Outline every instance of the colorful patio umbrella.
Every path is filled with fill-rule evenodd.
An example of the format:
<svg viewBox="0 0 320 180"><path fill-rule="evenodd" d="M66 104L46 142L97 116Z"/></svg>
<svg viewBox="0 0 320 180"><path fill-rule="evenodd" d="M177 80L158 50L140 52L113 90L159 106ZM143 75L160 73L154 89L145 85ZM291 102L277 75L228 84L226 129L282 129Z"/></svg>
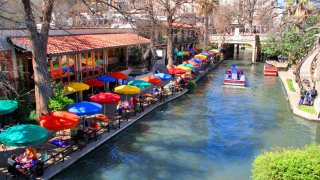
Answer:
<svg viewBox="0 0 320 180"><path fill-rule="evenodd" d="M108 74L110 76L116 79L126 79L127 77L124 73L118 72L112 72Z"/></svg>
<svg viewBox="0 0 320 180"><path fill-rule="evenodd" d="M48 133L46 129L40 126L36 125L26 124L21 124L23 125L18 125L10 127L0 134L0 142L6 145L7 146L14 146L21 147L26 146L37 145L43 142L47 139L48 135Z"/></svg>
<svg viewBox="0 0 320 180"><path fill-rule="evenodd" d="M96 78L96 79L105 83L111 82L115 82L115 78L111 76L103 75L99 76Z"/></svg>
<svg viewBox="0 0 320 180"><path fill-rule="evenodd" d="M18 108L18 102L13 100L0 100L0 116L3 115L8 114L14 111Z"/></svg>
<svg viewBox="0 0 320 180"><path fill-rule="evenodd" d="M187 60L189 61L184 61L183 64L190 64L196 67L197 65L198 67L198 63L194 62L195 61Z"/></svg>
<svg viewBox="0 0 320 180"><path fill-rule="evenodd" d="M73 113L66 111L54 111L56 112L52 112L39 117L39 121L40 125L48 130L53 131L58 131L66 129L70 129L78 125L78 122L79 116Z"/></svg>
<svg viewBox="0 0 320 180"><path fill-rule="evenodd" d="M192 69L188 67L184 66L178 66L177 69L181 69L185 71L186 72L191 72Z"/></svg>
<svg viewBox="0 0 320 180"><path fill-rule="evenodd" d="M95 79L90 79L92 80L88 80L84 81L84 83L92 87L97 87L97 86L101 87L105 85L104 84L102 81Z"/></svg>
<svg viewBox="0 0 320 180"><path fill-rule="evenodd" d="M140 88L134 86L126 85L122 85L117 87L113 90L117 93L124 94L139 94L140 92Z"/></svg>
<svg viewBox="0 0 320 180"><path fill-rule="evenodd" d="M213 49L209 51L213 52L220 53L220 50L218 49Z"/></svg>
<svg viewBox="0 0 320 180"><path fill-rule="evenodd" d="M98 103L103 105L108 104L112 104L120 101L120 96L118 94L108 93L101 93L94 95L90 97L90 101ZM103 106L103 109L105 115L105 106Z"/></svg>
<svg viewBox="0 0 320 180"><path fill-rule="evenodd" d="M179 67L177 68L182 67L187 67L191 69L195 68L195 66L191 64L181 64L177 66Z"/></svg>
<svg viewBox="0 0 320 180"><path fill-rule="evenodd" d="M187 56L189 56L191 54L187 51L181 51Z"/></svg>
<svg viewBox="0 0 320 180"><path fill-rule="evenodd" d="M77 114L79 116L92 115L100 113L102 109L102 106L99 104L94 102L90 102L82 101L84 102L75 103L71 105L68 107L68 111Z"/></svg>
<svg viewBox="0 0 320 180"><path fill-rule="evenodd" d="M198 55L193 57L202 61L202 62L206 62L207 61L207 57L206 56Z"/></svg>
<svg viewBox="0 0 320 180"><path fill-rule="evenodd" d="M169 74L184 74L187 72L183 69L179 68L172 67L174 68L169 68L168 71Z"/></svg>
<svg viewBox="0 0 320 180"><path fill-rule="evenodd" d="M149 77L149 78L148 82L154 85L157 85L162 83L162 80L160 78L154 77Z"/></svg>
<svg viewBox="0 0 320 180"><path fill-rule="evenodd" d="M176 53L176 56L183 57L181 56L185 56L185 53L184 53L180 51Z"/></svg>
<svg viewBox="0 0 320 180"><path fill-rule="evenodd" d="M141 80L132 80L134 81L130 81L129 80L128 85L135 86L139 88L146 88L151 86L151 83Z"/></svg>
<svg viewBox="0 0 320 180"><path fill-rule="evenodd" d="M201 53L202 56L204 56L208 57L210 55L207 53Z"/></svg>
<svg viewBox="0 0 320 180"><path fill-rule="evenodd" d="M194 58L190 60L193 61L198 64L201 64L202 62L202 60Z"/></svg>
<svg viewBox="0 0 320 180"><path fill-rule="evenodd" d="M89 85L88 85L84 83L77 82L73 82L73 83L68 84L64 86L64 89L67 91L71 92L75 92L87 90L90 88Z"/></svg>
<svg viewBox="0 0 320 180"><path fill-rule="evenodd" d="M95 60L95 61L98 65L100 62L100 65L103 65L104 61L105 60L100 59L102 60Z"/></svg>
<svg viewBox="0 0 320 180"><path fill-rule="evenodd" d="M118 94L108 93L100 93L95 95L94 95L90 97L90 101L95 102L101 104L112 104L120 101L120 96Z"/></svg>
<svg viewBox="0 0 320 180"><path fill-rule="evenodd" d="M211 55L209 56L214 56L216 54L210 51L208 51L207 54Z"/></svg>
<svg viewBox="0 0 320 180"><path fill-rule="evenodd" d="M195 51L192 49L191 49L187 50L187 51L193 54L195 54Z"/></svg>
<svg viewBox="0 0 320 180"><path fill-rule="evenodd" d="M54 77L63 75L65 72L65 71L58 69L60 70L55 70L51 71L51 77Z"/></svg>
<svg viewBox="0 0 320 180"><path fill-rule="evenodd" d="M171 80L172 78L172 76L168 74L162 73L156 73L158 74L154 74L153 76L162 80L163 81Z"/></svg>

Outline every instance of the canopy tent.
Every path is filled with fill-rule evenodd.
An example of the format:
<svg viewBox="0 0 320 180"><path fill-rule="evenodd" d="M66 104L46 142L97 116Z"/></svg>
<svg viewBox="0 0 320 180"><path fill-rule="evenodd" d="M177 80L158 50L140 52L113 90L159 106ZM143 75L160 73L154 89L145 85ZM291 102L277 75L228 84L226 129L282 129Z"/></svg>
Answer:
<svg viewBox="0 0 320 180"><path fill-rule="evenodd" d="M73 113L66 111L57 111L42 115L44 116L40 116L39 121L40 125L48 130L53 131L58 131L66 129L70 129L76 126L77 126L78 122L79 116Z"/></svg>
<svg viewBox="0 0 320 180"><path fill-rule="evenodd" d="M0 142L7 146L12 146L21 147L26 146L37 145L43 142L47 139L48 135L48 133L46 129L40 126L36 125L26 124L21 124L23 125L18 125L10 127L0 134Z"/></svg>
<svg viewBox="0 0 320 180"><path fill-rule="evenodd" d="M64 89L67 91L71 92L75 92L87 90L90 88L89 85L88 85L84 83L76 82L72 82L74 83L70 83L64 86Z"/></svg>
<svg viewBox="0 0 320 180"><path fill-rule="evenodd" d="M184 74L187 72L183 69L179 68L172 67L174 68L169 68L168 71L169 74Z"/></svg>
<svg viewBox="0 0 320 180"><path fill-rule="evenodd" d="M163 81L171 80L172 78L172 76L168 74L162 73L156 73L158 74L154 74L153 76L162 80Z"/></svg>
<svg viewBox="0 0 320 180"><path fill-rule="evenodd" d="M92 115L100 113L102 109L102 106L99 104L94 102L90 102L82 101L84 102L75 103L71 105L68 107L68 111L77 114L79 116Z"/></svg>
<svg viewBox="0 0 320 180"><path fill-rule="evenodd" d="M128 81L128 85L135 86L139 88L146 88L151 86L151 83L141 80L134 80L129 82Z"/></svg>
<svg viewBox="0 0 320 180"><path fill-rule="evenodd" d="M122 85L117 87L113 90L117 93L124 94L139 94L140 92L140 88L134 86L126 85Z"/></svg>
<svg viewBox="0 0 320 180"><path fill-rule="evenodd" d="M0 100L0 116L3 115L11 113L17 109L18 107L18 102L13 100Z"/></svg>

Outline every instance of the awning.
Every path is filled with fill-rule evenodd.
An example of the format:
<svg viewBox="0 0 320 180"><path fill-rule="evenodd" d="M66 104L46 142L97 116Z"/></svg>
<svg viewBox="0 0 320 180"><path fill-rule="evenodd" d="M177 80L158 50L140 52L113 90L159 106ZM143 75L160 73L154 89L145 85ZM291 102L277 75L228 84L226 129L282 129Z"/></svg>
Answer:
<svg viewBox="0 0 320 180"><path fill-rule="evenodd" d="M127 46L142 44L146 44L150 43L150 40L132 33L124 33L122 34L99 34L77 35L53 36L48 37L48 41L47 52L48 56L52 56L56 55L77 53L82 52L86 52L94 50L100 50L108 48L124 47ZM27 51L31 51L32 48L31 43L28 37L9 37L12 44L26 50Z"/></svg>

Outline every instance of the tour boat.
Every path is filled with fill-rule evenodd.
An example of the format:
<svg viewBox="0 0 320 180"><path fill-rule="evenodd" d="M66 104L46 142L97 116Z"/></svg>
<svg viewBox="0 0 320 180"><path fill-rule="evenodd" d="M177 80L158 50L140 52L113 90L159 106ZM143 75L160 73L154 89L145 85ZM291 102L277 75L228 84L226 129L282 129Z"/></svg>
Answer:
<svg viewBox="0 0 320 180"><path fill-rule="evenodd" d="M226 69L226 73L224 79L224 85L236 86L240 86L244 87L246 84L246 80L245 76L244 71L237 68L235 64L233 64L231 69L228 68Z"/></svg>
<svg viewBox="0 0 320 180"><path fill-rule="evenodd" d="M264 76L277 76L278 74L278 72L277 67L276 67L272 65L267 64L267 65L264 66Z"/></svg>

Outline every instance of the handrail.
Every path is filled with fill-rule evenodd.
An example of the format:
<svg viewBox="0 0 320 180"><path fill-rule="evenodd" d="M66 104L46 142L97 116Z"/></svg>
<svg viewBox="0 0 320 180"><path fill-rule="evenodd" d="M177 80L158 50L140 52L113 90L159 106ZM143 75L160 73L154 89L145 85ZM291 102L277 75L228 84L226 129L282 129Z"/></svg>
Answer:
<svg viewBox="0 0 320 180"><path fill-rule="evenodd" d="M312 61L311 63L310 70L311 83L313 83L312 87L316 86L315 85L316 79L315 81L314 74L316 69L315 65L316 67L318 62L316 61L318 60L317 56L315 56Z"/></svg>
<svg viewBox="0 0 320 180"><path fill-rule="evenodd" d="M299 59L297 67L294 74L295 74L297 81L298 84L301 89L302 86L300 74L300 70L302 66L302 65L309 57L316 48L316 46L314 45L308 49L306 54L305 52L304 55Z"/></svg>

